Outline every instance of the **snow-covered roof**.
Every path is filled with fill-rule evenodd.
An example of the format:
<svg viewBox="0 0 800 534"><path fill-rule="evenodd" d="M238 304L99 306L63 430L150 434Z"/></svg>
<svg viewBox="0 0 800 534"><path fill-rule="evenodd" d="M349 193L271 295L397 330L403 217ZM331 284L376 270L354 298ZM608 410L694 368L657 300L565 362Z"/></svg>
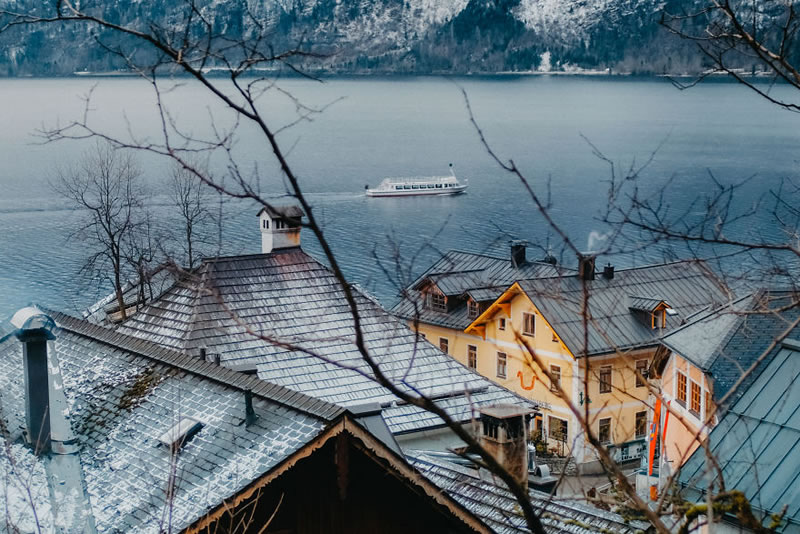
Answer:
<svg viewBox="0 0 800 534"><path fill-rule="evenodd" d="M342 412L342 408L233 371L64 315L50 313L60 330L48 353L51 370L59 368L66 405L62 411L79 444L78 461L70 465L69 454L37 458L23 443L25 416L23 345L11 334L0 339L0 415L5 429L0 467L4 477L0 487L0 497L14 504L10 520L25 533L38 521L44 532L54 532L59 525L72 533L83 494L89 497L86 513L94 520L97 532L158 532L164 523L170 477L176 477L170 511L172 529L179 531L268 471L320 434ZM174 454L158 439L186 416L202 423L203 427ZM245 424L245 392L253 391L253 406L258 417L249 425ZM70 500L64 488L76 489ZM79 490L85 484L85 494Z"/></svg>

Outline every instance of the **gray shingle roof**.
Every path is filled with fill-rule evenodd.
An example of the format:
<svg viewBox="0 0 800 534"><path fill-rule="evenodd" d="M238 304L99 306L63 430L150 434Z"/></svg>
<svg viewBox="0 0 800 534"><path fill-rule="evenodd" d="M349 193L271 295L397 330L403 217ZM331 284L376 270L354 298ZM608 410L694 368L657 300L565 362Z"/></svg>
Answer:
<svg viewBox="0 0 800 534"><path fill-rule="evenodd" d="M178 478L171 514L173 527L177 532L272 468L319 434L341 409L205 362L59 314L53 314L61 330L51 346L59 364L68 408L67 418L79 442L81 466L98 532L158 532L166 509L166 490L172 463L171 451L159 443L158 438L182 417L192 417L205 425L178 453L175 474ZM0 342L0 405L12 448L19 444L25 415L22 346L12 335ZM253 403L258 419L246 427L243 389L253 387ZM24 451L16 456L33 460L31 454Z"/></svg>
<svg viewBox="0 0 800 534"><path fill-rule="evenodd" d="M516 500L509 490L499 481L482 480L475 470L432 457L418 451L407 451L406 455L410 463L425 476L468 510L482 520L498 534L512 534L529 532ZM621 534L631 534L647 530L649 525L639 521L627 523L617 514L601 510L582 503L559 498L551 499L548 494L530 489L529 493L534 507L540 514L540 518L546 531L551 534L563 533L584 534L603 532L613 532Z"/></svg>
<svg viewBox="0 0 800 534"><path fill-rule="evenodd" d="M394 405L397 398L376 383L356 347L351 314L337 280L330 270L298 248L268 254L208 260L199 268L197 280L178 283L119 327L118 331L193 353L204 346L210 354L220 354L223 365L257 369L258 376L270 382L345 407L377 401L385 406L384 417L393 433L409 432L442 424L438 419L418 408ZM407 391L438 397L459 420L470 420L473 406L493 402L530 403L463 366L411 332L404 323L382 309L378 303L356 289L355 294L367 347L385 374ZM259 339L252 333L257 333L268 339Z"/></svg>
<svg viewBox="0 0 800 534"><path fill-rule="evenodd" d="M726 488L742 490L756 513L763 515L766 523L770 523L770 514L779 513L787 506L785 518L778 532L800 533L800 429L800 342L780 348L775 356L711 432L708 438L712 453L716 458L722 471ZM684 465L680 474L680 484L686 487L683 496L697 502L703 498L702 494L709 482L705 450L699 447ZM711 468L712 478L716 481L716 470Z"/></svg>
<svg viewBox="0 0 800 534"><path fill-rule="evenodd" d="M758 293L741 298L726 306L709 313L699 315L691 322L662 339L667 347L689 360L713 378L713 395L717 401L727 394L741 376L788 327L800 314L800 308L796 307L774 312L798 300L798 294L787 291L759 291ZM748 376L726 403L731 404L743 393L758 374L757 372ZM763 369L776 354L780 347L775 347L758 366ZM800 338L800 326L790 332L789 337Z"/></svg>
<svg viewBox="0 0 800 534"><path fill-rule="evenodd" d="M495 300L513 281L546 276L553 276L559 273L569 271L543 262L528 262L518 268L514 267L510 259L486 255L453 250L448 252L410 285L405 297L391 309L394 314L407 319L412 319L418 310L420 322L464 330L471 323L465 301L453 308L447 313L438 312L424 308L418 290L426 280L434 281L439 289L447 295L461 295L467 292L477 301ZM419 309L415 311L415 301Z"/></svg>
<svg viewBox="0 0 800 534"><path fill-rule="evenodd" d="M630 295L658 295L657 299L666 301L675 313L667 315L667 330L680 326L682 319L715 302L725 302L728 294L704 262L682 261L668 264L617 270L613 278L609 279L599 275L593 280L586 281L590 319L588 326L588 348L584 342L584 327L582 313L584 302L584 283L578 276L567 276L526 280L519 285L533 302L573 355L600 354L622 349L656 345L664 330L651 327L649 319L630 309Z"/></svg>
<svg viewBox="0 0 800 534"><path fill-rule="evenodd" d="M282 205L284 206L275 205L268 207L264 207L256 214L260 216L262 212L266 211L270 216L275 217L293 218L298 219L306 216L303 210L300 206L294 205Z"/></svg>

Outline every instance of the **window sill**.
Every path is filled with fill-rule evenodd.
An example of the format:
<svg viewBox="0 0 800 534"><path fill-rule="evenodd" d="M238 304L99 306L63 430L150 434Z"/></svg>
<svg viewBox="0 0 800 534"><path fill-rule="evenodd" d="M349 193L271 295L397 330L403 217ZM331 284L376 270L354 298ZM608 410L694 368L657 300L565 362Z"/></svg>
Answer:
<svg viewBox="0 0 800 534"><path fill-rule="evenodd" d="M507 375L501 375L499 374L495 377L505 379L507 378Z"/></svg>
<svg viewBox="0 0 800 534"><path fill-rule="evenodd" d="M695 417L695 418L700 419L700 413L695 411L691 409L688 409L689 413Z"/></svg>
<svg viewBox="0 0 800 534"><path fill-rule="evenodd" d="M523 335L529 337L535 337L535 333L522 332Z"/></svg>
<svg viewBox="0 0 800 534"><path fill-rule="evenodd" d="M686 402L679 399L676 399L676 403L681 406L681 407L685 409L686 407Z"/></svg>

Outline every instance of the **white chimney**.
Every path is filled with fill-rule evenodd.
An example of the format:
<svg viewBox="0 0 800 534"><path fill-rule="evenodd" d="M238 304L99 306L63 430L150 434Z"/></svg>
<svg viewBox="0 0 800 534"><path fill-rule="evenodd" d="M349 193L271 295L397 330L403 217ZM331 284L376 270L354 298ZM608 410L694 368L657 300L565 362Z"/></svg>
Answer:
<svg viewBox="0 0 800 534"><path fill-rule="evenodd" d="M265 207L258 213L260 230L262 237L262 253L267 254L276 250L300 246L300 237L301 221L304 214L303 210L296 206L275 206Z"/></svg>

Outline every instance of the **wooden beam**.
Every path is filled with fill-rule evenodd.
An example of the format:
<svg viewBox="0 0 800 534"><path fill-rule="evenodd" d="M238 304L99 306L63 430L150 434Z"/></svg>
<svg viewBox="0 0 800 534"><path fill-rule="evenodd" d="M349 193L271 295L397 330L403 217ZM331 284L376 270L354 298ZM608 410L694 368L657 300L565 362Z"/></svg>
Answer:
<svg viewBox="0 0 800 534"><path fill-rule="evenodd" d="M498 305L501 310L505 313L507 317L511 318L511 302L508 302L504 303L499 303Z"/></svg>
<svg viewBox="0 0 800 534"><path fill-rule="evenodd" d="M486 326L482 324L480 325L476 325L471 329L473 330L485 340L486 338Z"/></svg>

